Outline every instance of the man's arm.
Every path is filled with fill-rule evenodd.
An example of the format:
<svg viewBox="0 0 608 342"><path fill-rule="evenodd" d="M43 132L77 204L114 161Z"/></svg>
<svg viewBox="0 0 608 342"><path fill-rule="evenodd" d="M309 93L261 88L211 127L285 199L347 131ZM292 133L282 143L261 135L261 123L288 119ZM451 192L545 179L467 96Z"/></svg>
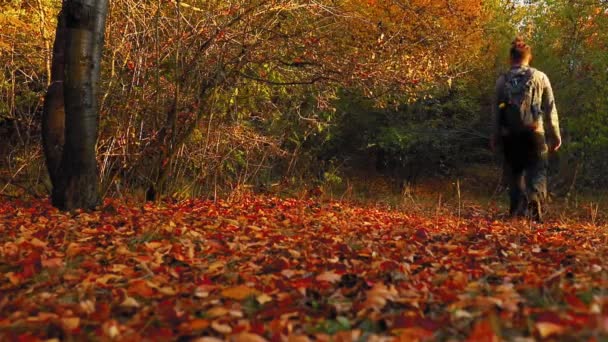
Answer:
<svg viewBox="0 0 608 342"><path fill-rule="evenodd" d="M559 120L552 88L548 77L544 74L542 74L542 85L543 89L542 96L542 110L544 114L544 120L546 123L546 133L550 144L550 148L554 151L558 149L561 145L561 137L559 125Z"/></svg>

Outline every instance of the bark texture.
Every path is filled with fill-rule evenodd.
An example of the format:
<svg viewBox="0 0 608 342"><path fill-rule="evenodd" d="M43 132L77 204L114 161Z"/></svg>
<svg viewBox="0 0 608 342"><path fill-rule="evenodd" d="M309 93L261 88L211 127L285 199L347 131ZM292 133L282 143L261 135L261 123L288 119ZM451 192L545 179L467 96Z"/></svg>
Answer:
<svg viewBox="0 0 608 342"><path fill-rule="evenodd" d="M98 103L97 99L101 57L103 48L105 23L108 7L108 0L66 0L63 4L62 15L65 22L65 51L63 65L65 78L63 84L63 101L59 98L61 90L49 88L47 103L49 108L54 104L64 103L65 113L64 142L59 165L56 165L56 151L45 147L47 163L53 184L52 203L60 209L69 210L80 208L93 209L100 203L99 180L96 158L96 144L98 133ZM45 145L51 146L51 138L60 133L52 134L51 127L59 128L58 121L50 120L51 116L47 114L48 120L45 133L49 138ZM60 51L61 40L54 43Z"/></svg>
<svg viewBox="0 0 608 342"><path fill-rule="evenodd" d="M46 161L46 164L53 186L59 182L60 174L60 167L64 142L65 121L64 100L64 96L63 89L65 77L65 58L66 34L65 11L62 10L59 15L53 51L51 71L51 81L45 97L44 102L42 121L42 140L44 153Z"/></svg>

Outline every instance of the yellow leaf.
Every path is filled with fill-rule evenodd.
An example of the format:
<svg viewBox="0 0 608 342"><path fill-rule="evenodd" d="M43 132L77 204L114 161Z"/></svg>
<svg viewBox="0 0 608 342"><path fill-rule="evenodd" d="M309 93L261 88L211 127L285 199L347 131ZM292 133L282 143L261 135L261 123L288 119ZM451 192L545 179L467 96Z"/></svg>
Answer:
<svg viewBox="0 0 608 342"><path fill-rule="evenodd" d="M61 321L63 327L67 330L74 330L78 328L80 323L80 318L78 317L71 317L67 318L62 318Z"/></svg>
<svg viewBox="0 0 608 342"><path fill-rule="evenodd" d="M213 321L211 324L211 327L216 331L223 334L229 334L232 332L232 328L229 325L221 323L217 321Z"/></svg>
<svg viewBox="0 0 608 342"><path fill-rule="evenodd" d="M256 289L252 288L242 285L234 287L230 288L229 288L222 291L221 293L223 297L229 298L237 300L242 300L250 296L254 295L258 295L260 293Z"/></svg>
<svg viewBox="0 0 608 342"><path fill-rule="evenodd" d="M225 266L225 262L223 261L217 261L213 263L208 267L208 271L213 272L214 272L221 269Z"/></svg>
<svg viewBox="0 0 608 342"><path fill-rule="evenodd" d="M166 286L164 287L157 288L158 291L162 294L169 296L172 296L178 293L172 287Z"/></svg>
<svg viewBox="0 0 608 342"><path fill-rule="evenodd" d="M541 337L544 338L554 335L558 335L564 332L565 330L566 329L562 326L554 323L548 322L537 322L535 325Z"/></svg>
<svg viewBox="0 0 608 342"><path fill-rule="evenodd" d="M133 308L137 308L141 305L132 297L128 297L119 305L123 307Z"/></svg>
<svg viewBox="0 0 608 342"><path fill-rule="evenodd" d="M151 242L146 242L145 244L146 248L154 250L154 249L158 249L158 248L162 247L163 244L161 242L153 241Z"/></svg>
<svg viewBox="0 0 608 342"><path fill-rule="evenodd" d="M264 293L262 293L262 294L256 297L256 299L260 304L264 304L268 302L272 301L272 297Z"/></svg>
<svg viewBox="0 0 608 342"><path fill-rule="evenodd" d="M95 281L100 284L107 285L108 281L115 279L119 279L120 277L116 275L112 274L106 274L96 279Z"/></svg>
<svg viewBox="0 0 608 342"><path fill-rule="evenodd" d="M210 317L211 318L216 318L224 316L228 314L229 312L229 310L223 307L218 306L218 307L211 308L211 309L206 312L206 315Z"/></svg>
<svg viewBox="0 0 608 342"><path fill-rule="evenodd" d="M173 288L168 286L162 287L151 281L146 281L146 282L149 287L158 291L162 294L166 295L171 296L175 295L177 293Z"/></svg>

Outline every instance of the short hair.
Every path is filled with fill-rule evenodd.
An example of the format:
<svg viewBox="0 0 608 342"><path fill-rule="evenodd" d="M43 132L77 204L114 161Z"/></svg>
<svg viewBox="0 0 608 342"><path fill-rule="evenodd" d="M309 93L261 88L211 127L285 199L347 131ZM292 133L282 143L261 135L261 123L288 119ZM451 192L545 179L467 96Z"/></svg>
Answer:
<svg viewBox="0 0 608 342"><path fill-rule="evenodd" d="M525 42L521 37L517 37L513 40L510 52L510 56L512 61L517 63L522 61L527 58L532 56L532 51L531 47L527 44Z"/></svg>

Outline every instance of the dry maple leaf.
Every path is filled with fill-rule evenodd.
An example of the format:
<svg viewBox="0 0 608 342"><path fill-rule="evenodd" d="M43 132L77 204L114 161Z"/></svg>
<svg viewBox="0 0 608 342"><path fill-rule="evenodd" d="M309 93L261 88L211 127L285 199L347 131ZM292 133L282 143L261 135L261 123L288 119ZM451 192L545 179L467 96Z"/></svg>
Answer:
<svg viewBox="0 0 608 342"><path fill-rule="evenodd" d="M392 285L389 287L382 283L376 283L371 289L366 292L366 299L363 304L363 308L372 309L379 311L386 305L388 301L392 301L396 299L398 295L397 290Z"/></svg>
<svg viewBox="0 0 608 342"><path fill-rule="evenodd" d="M325 271L317 276L315 279L319 281L323 281L331 283L335 283L340 281L341 277L342 276L338 274L333 271Z"/></svg>
<svg viewBox="0 0 608 342"><path fill-rule="evenodd" d="M272 301L274 299L268 295L264 293L262 293L256 297L257 302L263 305L264 304Z"/></svg>

